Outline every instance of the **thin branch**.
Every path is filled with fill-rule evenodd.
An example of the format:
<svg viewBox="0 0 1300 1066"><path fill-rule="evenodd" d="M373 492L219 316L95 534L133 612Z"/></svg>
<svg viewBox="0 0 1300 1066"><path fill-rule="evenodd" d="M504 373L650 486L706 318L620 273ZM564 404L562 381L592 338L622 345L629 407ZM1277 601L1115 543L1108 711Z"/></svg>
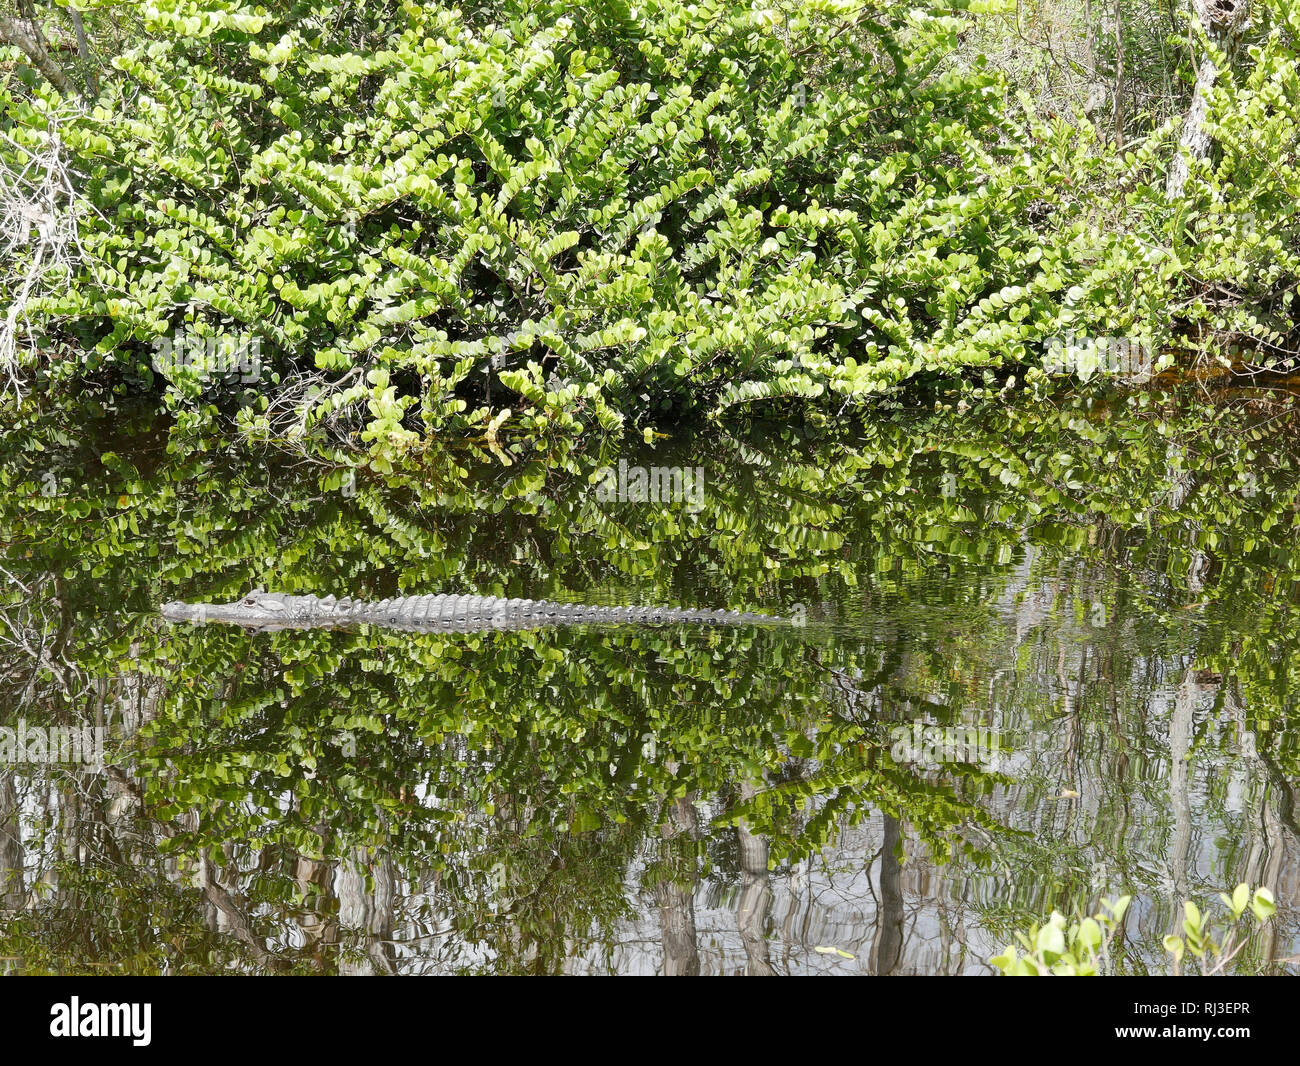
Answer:
<svg viewBox="0 0 1300 1066"><path fill-rule="evenodd" d="M0 42L19 48L47 81L64 97L74 97L80 95L77 89L59 65L54 61L39 25L35 20L0 17Z"/></svg>
<svg viewBox="0 0 1300 1066"><path fill-rule="evenodd" d="M99 87L97 76L95 72L83 19L80 11L73 7L69 9L76 36L78 55L84 70L84 74L87 86L92 95L98 95Z"/></svg>

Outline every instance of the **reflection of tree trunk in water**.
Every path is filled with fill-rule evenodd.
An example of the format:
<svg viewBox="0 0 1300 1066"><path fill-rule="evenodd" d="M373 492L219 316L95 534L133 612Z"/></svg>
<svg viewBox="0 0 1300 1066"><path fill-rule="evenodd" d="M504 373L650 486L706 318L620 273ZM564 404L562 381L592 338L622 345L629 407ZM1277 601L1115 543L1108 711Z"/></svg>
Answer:
<svg viewBox="0 0 1300 1066"><path fill-rule="evenodd" d="M339 928L334 890L334 862L328 859L313 859L298 855L295 862L295 880L303 898L303 906L295 918L304 938L304 953L310 954L319 968L326 969L336 963L336 954L332 952L327 956L326 949L337 948L339 941ZM318 825L316 831L328 847L328 827Z"/></svg>
<svg viewBox="0 0 1300 1066"><path fill-rule="evenodd" d="M897 969L901 960L903 941L903 904L901 882L901 866L899 858L901 836L899 819L884 813L880 881L881 896L877 912L876 933L871 950L869 963L872 974L888 975ZM896 677L900 690L905 691L906 680L902 663Z"/></svg>
<svg viewBox="0 0 1300 1066"><path fill-rule="evenodd" d="M1066 671L1066 647L1064 641L1059 641L1056 669L1056 677L1063 703L1062 713L1064 717L1072 719L1074 711L1074 698L1070 688L1068 677Z"/></svg>
<svg viewBox="0 0 1300 1066"><path fill-rule="evenodd" d="M877 932L871 949L870 964L872 974L883 976L897 972L901 962L904 934L903 894L901 884L901 866L898 860L898 849L900 841L900 824L897 818L888 815L884 816L884 836L881 854L880 899L877 917Z"/></svg>
<svg viewBox="0 0 1300 1066"><path fill-rule="evenodd" d="M1123 784L1129 780L1130 770L1127 748L1130 743L1119 705L1113 660L1107 672L1107 716L1110 726L1109 736L1103 738L1100 761L1108 780L1117 783L1116 800L1107 817L1109 829L1103 832L1110 844L1099 849L1101 856L1126 857L1127 849L1123 846L1131 823L1130 800ZM1090 903L1098 905L1101 899L1132 883L1124 862L1114 871L1103 858L1094 860L1090 885ZM1125 937L1125 926L1121 925L1116 934L1115 948L1118 955ZM1142 728L1137 735L1146 735L1147 715L1142 715ZM1154 684L1149 664L1146 683Z"/></svg>
<svg viewBox="0 0 1300 1066"><path fill-rule="evenodd" d="M131 737L142 727L157 718L159 706L166 694L166 684L162 678L155 678L133 671L123 677L118 687L118 704L121 714L123 737ZM130 647L130 656L133 661L139 661L141 654L141 643L135 642Z"/></svg>
<svg viewBox="0 0 1300 1066"><path fill-rule="evenodd" d="M24 851L22 841L19 803L12 770L0 771L0 910L17 910L23 907L26 897L24 874Z"/></svg>
<svg viewBox="0 0 1300 1066"><path fill-rule="evenodd" d="M339 974L346 976L364 976L395 973L395 958L391 941L394 922L395 884L391 861L385 856L372 859L368 849L356 848L348 860L342 863L338 875L339 923L344 931L359 931L364 949L365 959L357 959L354 945L349 938L339 958ZM367 887L367 873L373 878L373 889Z"/></svg>
<svg viewBox="0 0 1300 1066"><path fill-rule="evenodd" d="M1256 735L1248 727L1235 678L1224 678L1224 707L1236 730L1237 747L1252 772L1253 783L1260 784L1259 821L1248 817L1249 844L1239 877L1253 888L1266 887L1276 895L1285 855L1284 832L1287 828L1281 813L1273 807L1275 802L1283 811L1290 809L1292 797L1285 779L1274 773L1267 759L1258 751ZM1270 961L1277 957L1277 931L1279 922L1269 922L1259 933L1263 959Z"/></svg>
<svg viewBox="0 0 1300 1066"><path fill-rule="evenodd" d="M1284 857L1282 825L1266 792L1261 808L1265 845L1265 861L1257 876L1252 879L1252 887L1266 887L1276 895ZM1270 921L1259 931L1262 959L1269 963L1278 958L1278 933L1280 922Z"/></svg>
<svg viewBox="0 0 1300 1066"><path fill-rule="evenodd" d="M746 955L746 976L772 976L775 972L770 962L766 925L773 896L768 873L768 843L762 836L750 833L746 820L742 819L736 824L741 873L741 889L738 907L738 926ZM742 803L752 799L758 791L755 785L745 781L740 787L740 798Z"/></svg>
<svg viewBox="0 0 1300 1066"><path fill-rule="evenodd" d="M147 819L135 785L119 768L114 767L104 774L105 825L120 843L119 848L124 860L134 863L144 862L140 825ZM134 736L141 727L157 718L159 707L166 693L166 682L160 678L152 678L134 671L124 675L116 688L116 697L112 704L119 711L121 736L125 741ZM138 642L131 645L130 657L137 662L142 651ZM208 914L210 927L215 928L216 912L209 904Z"/></svg>
<svg viewBox="0 0 1300 1066"><path fill-rule="evenodd" d="M660 914L664 954L664 974L668 976L697 976L700 972L694 905L695 890L698 884L698 865L695 836L697 828L697 817L691 798L687 796L670 802L667 819L661 828L663 871L655 890Z"/></svg>
<svg viewBox="0 0 1300 1066"><path fill-rule="evenodd" d="M265 968L272 969L278 967L278 961L266 950L264 942L256 935L248 918L239 908L232 897L216 879L214 868L209 855L205 852L200 858L198 878L206 903L220 913L225 929L248 947L255 961Z"/></svg>
<svg viewBox="0 0 1300 1066"><path fill-rule="evenodd" d="M1177 689L1169 727L1170 767L1170 800L1174 821L1169 857L1169 874L1172 912L1170 932L1179 933L1183 922L1182 901L1188 898L1188 867L1192 824L1189 788L1189 769L1188 758L1197 693L1193 670L1189 665Z"/></svg>
<svg viewBox="0 0 1300 1066"><path fill-rule="evenodd" d="M1066 773L1065 787L1075 790L1081 778L1079 769L1081 729L1080 716L1083 703L1083 692L1091 645L1085 642L1081 649L1074 697L1068 701L1068 710L1066 716L1066 731L1063 754L1063 763ZM1061 810L1063 823L1061 831L1067 835L1071 833L1076 819L1077 802L1072 801L1057 805L1056 808Z"/></svg>
<svg viewBox="0 0 1300 1066"><path fill-rule="evenodd" d="M206 852L201 855L192 881L204 894L205 903L221 915L226 929L247 946L254 960L265 969L284 970L283 962L267 950L265 942L255 934L251 922L232 896L216 878L212 862ZM108 764L103 770L112 789L117 795L112 802L122 823L134 834L149 829L155 837L173 837L181 832L195 830L198 819L192 810L170 820L161 820L148 813L141 788L116 765ZM162 864L166 876L177 884L182 881L178 859L175 855L168 855ZM208 921L208 927L215 930L219 923L215 919Z"/></svg>

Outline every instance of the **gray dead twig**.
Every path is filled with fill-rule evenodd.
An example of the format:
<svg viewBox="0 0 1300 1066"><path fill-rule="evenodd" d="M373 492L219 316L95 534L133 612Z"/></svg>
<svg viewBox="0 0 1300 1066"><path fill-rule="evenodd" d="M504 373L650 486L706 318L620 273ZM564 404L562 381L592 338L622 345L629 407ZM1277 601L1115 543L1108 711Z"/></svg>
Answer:
<svg viewBox="0 0 1300 1066"><path fill-rule="evenodd" d="M0 321L0 375L4 376L3 388L21 395L23 354L35 347L28 313L34 301L43 294L67 285L81 252L77 225L83 203L76 190L68 157L59 134L60 121L70 116L54 114L34 143L24 143L8 132L0 134L0 265L0 303L4 308Z"/></svg>

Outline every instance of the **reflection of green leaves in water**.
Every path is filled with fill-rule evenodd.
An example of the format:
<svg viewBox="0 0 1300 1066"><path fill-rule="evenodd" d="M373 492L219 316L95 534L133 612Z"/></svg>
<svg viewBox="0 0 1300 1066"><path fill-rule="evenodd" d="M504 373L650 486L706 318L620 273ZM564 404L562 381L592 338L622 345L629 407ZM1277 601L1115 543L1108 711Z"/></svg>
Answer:
<svg viewBox="0 0 1300 1066"><path fill-rule="evenodd" d="M243 905L264 901L243 938L255 964L291 915L325 906L304 867L358 855L373 886L378 855L430 895L408 916L493 949L496 969L560 967L572 936L608 944L631 911L624 884L642 855L646 889L734 869L720 836L734 825L763 838L777 866L817 853L873 809L905 820L926 856L1009 854L1049 893L1076 889L1056 829L1010 834L991 799L998 779L970 764L929 775L890 759L889 726L922 716L941 726L989 713L997 675L1055 676L1058 650L1086 640L1110 677L1131 679L1150 657L1193 648L1198 666L1225 674L1223 689L1277 783L1296 778L1289 637L1296 476L1284 425L1250 409L1204 412L1152 393L1117 404L885 415L840 437L758 429L743 441L712 436L626 459L705 469L703 509L599 502L591 483L612 456L569 456L551 467L524 460L505 470L429 454L423 468L345 478L341 470L154 434L128 416L75 433L62 413L33 418L5 439L0 510L10 584L4 599L56 633L59 655L105 706L131 699L146 720L126 752L163 850L238 883ZM784 614L806 604L808 629L650 627L455 635L300 630L251 636L235 629L163 627L153 612L165 598L226 599L252 586L366 596L433 591L746 608ZM1139 684L1109 705L1079 679L1078 728L1119 734L1136 758L1152 758ZM33 688L16 652L3 682L29 719L85 713L52 673ZM699 800L705 844L652 843L681 798ZM1002 693L1032 730L1059 714L1045 684L1026 684ZM1031 618L1021 610L1028 581L1051 581L1054 600ZM1028 624L1008 659L1007 611ZM1117 818L1125 797L1103 796L1097 819ZM1042 779L1041 794L1059 797L1061 782Z"/></svg>

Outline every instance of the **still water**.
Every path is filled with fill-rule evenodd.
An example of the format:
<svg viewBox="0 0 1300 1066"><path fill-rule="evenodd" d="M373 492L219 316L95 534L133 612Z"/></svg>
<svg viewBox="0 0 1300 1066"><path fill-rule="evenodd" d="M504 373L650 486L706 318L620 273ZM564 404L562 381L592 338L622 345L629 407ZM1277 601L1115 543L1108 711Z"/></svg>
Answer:
<svg viewBox="0 0 1300 1066"><path fill-rule="evenodd" d="M853 428L714 430L605 454L496 455L440 447L350 472L322 455L222 442L126 410L36 410L6 416L0 468L0 726L0 880L0 967L10 972L635 973L989 974L988 959L1036 918L1130 892L1135 897L1116 948L1122 972L1160 972L1185 897L1207 902L1242 881L1272 889L1280 911L1234 963L1241 972L1295 970L1300 941L1298 644L1300 452L1294 400L1260 391L1211 399L1155 391L963 412L886 409ZM166 599L225 601L256 588L364 597L445 592L753 610L800 620L788 627L654 625L455 634L169 626L156 613ZM640 475L668 497L641 499Z"/></svg>

